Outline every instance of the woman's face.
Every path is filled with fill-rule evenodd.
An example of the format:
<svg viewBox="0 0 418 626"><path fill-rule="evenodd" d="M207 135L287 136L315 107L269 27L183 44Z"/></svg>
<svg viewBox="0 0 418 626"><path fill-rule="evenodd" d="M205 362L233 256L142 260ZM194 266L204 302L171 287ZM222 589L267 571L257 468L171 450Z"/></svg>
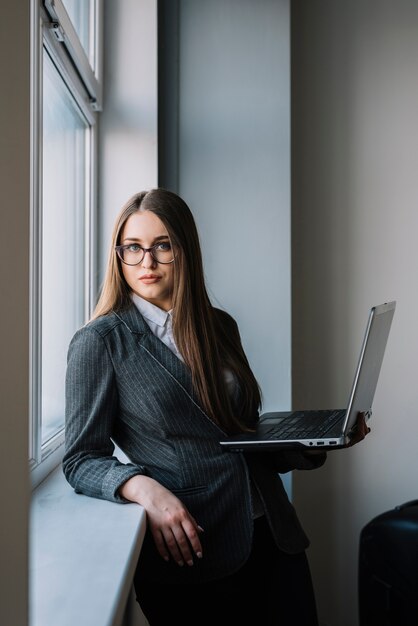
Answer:
<svg viewBox="0 0 418 626"><path fill-rule="evenodd" d="M121 263L123 275L128 285L134 293L162 309L168 312L172 307L173 273L173 263L167 264L157 263L148 251L140 263L132 266ZM138 211L130 216L122 227L120 245L137 244L144 248L150 248L156 244L170 243L168 232L161 220L151 211Z"/></svg>

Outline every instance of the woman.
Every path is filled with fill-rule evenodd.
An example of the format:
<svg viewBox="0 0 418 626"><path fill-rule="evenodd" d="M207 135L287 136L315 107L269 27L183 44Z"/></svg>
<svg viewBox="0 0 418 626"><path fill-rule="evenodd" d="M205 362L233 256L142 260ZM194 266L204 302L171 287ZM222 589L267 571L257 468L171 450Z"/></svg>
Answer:
<svg viewBox="0 0 418 626"><path fill-rule="evenodd" d="M65 476L77 492L122 503L135 502L143 506L147 516L147 531L135 577L137 599L151 626L171 624L246 624L315 626L317 622L315 603L305 550L309 543L283 488L278 472L319 467L325 462L326 453L234 454L223 451L218 443L221 436L254 428L261 404L260 391L243 350L236 322L225 312L211 306L205 286L199 240L193 216L185 202L174 193L160 188L134 195L121 210L114 227L107 271L98 303L91 321L76 333L69 346L66 391L66 449L63 465ZM114 455L114 442L125 452L131 463L123 464Z"/></svg>

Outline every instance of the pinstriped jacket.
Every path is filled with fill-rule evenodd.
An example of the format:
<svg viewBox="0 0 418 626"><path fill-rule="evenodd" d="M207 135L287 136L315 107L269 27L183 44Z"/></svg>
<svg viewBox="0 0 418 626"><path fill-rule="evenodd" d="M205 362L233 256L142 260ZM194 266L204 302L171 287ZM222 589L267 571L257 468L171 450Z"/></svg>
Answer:
<svg viewBox="0 0 418 626"><path fill-rule="evenodd" d="M231 574L243 565L250 553L253 528L250 478L258 490L277 545L286 552L295 553L305 550L309 543L283 487L279 474L296 468L310 469L323 464L325 455L310 459L299 453L251 454L231 453L224 451L218 442L224 431L205 414L195 397L188 368L162 341L155 337L136 307L132 306L120 312L109 314L91 322L76 332L69 346L66 382L66 440L63 470L67 480L76 492L121 503L127 502L118 494L119 487L133 475L144 474L157 480L182 500L204 531L201 537L204 557L191 568L180 568L172 562L167 563L156 553L151 536L146 535L140 558L141 576L161 582L202 582ZM114 442L120 447L131 461L127 464L120 462L114 455ZM232 332L239 333L236 324L228 314L220 312Z"/></svg>

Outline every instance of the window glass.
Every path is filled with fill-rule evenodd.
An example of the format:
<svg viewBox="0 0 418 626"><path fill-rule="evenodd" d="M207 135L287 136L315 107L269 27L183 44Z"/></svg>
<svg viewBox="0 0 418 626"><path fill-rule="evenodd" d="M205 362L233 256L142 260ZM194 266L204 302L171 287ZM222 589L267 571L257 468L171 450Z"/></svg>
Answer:
<svg viewBox="0 0 418 626"><path fill-rule="evenodd" d="M44 49L43 75L42 202L42 295L41 318L41 379L42 445L64 427L65 377L66 354L71 336L85 321L86 213L86 181L89 127L46 51Z"/></svg>
<svg viewBox="0 0 418 626"><path fill-rule="evenodd" d="M91 34L95 31L91 27L94 5L94 0L63 0L63 4L76 31L85 52L93 68L95 67L94 50L94 42Z"/></svg>

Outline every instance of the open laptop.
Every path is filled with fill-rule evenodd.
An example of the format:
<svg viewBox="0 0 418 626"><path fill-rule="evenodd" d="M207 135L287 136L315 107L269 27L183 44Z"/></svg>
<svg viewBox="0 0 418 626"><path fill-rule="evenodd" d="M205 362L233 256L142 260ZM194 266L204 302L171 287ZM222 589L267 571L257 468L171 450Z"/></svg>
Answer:
<svg viewBox="0 0 418 626"><path fill-rule="evenodd" d="M354 433L358 412L365 412L366 422L372 414L372 405L395 308L397 302L391 301L371 308L347 407L343 409L311 410L283 412L271 412L262 414L256 431L222 439L220 443L225 449L233 452L271 450L283 448L298 448L302 447L332 449L346 447L350 442L350 436Z"/></svg>

